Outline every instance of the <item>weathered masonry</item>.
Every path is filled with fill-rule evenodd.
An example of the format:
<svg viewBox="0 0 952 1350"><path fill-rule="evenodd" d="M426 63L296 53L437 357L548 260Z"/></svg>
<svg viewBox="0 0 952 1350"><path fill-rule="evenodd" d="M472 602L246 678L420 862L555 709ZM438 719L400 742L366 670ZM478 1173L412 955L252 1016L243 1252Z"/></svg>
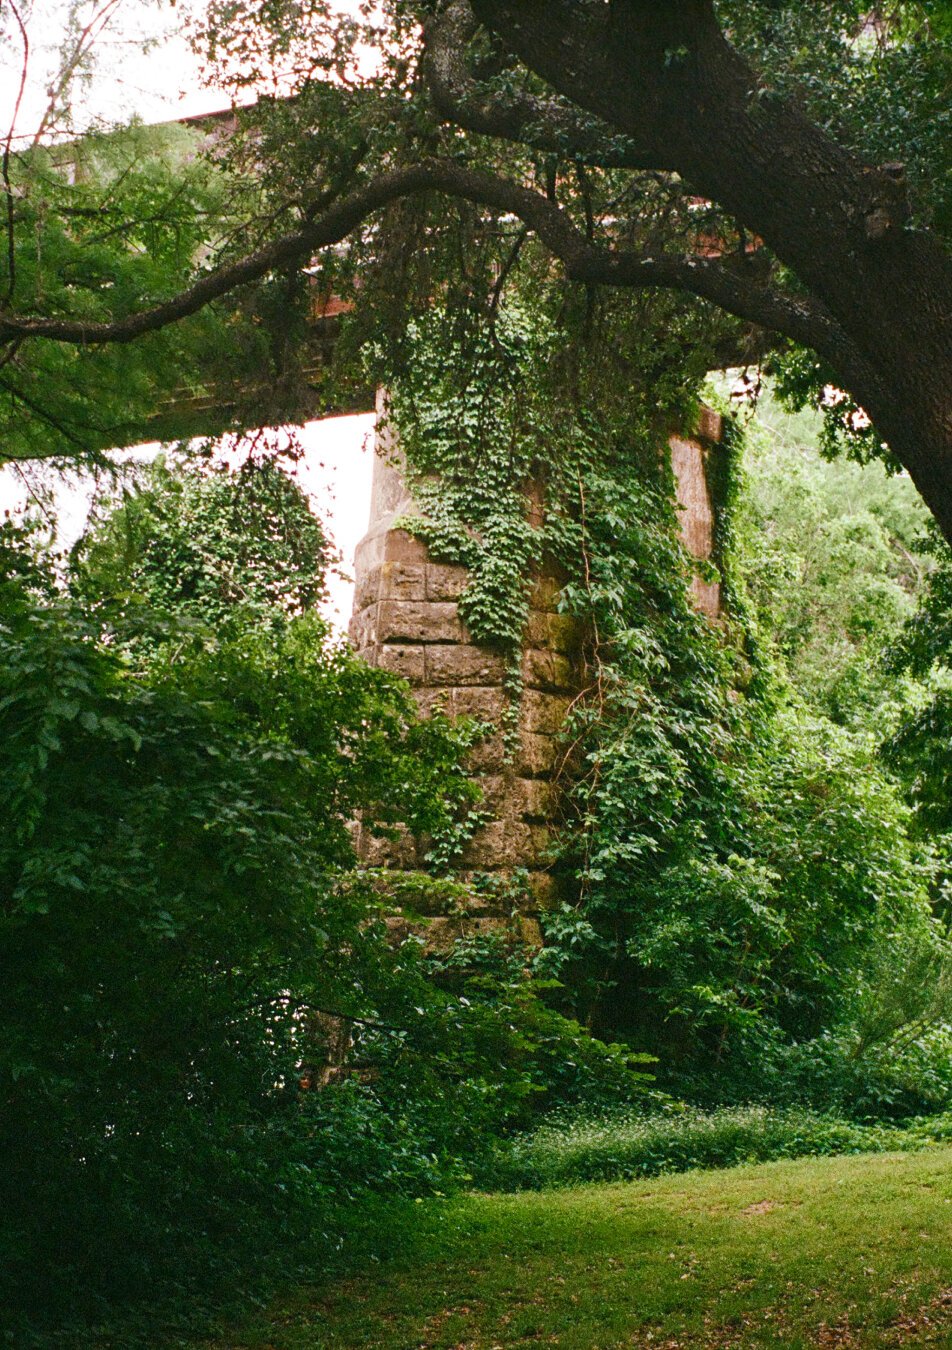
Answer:
<svg viewBox="0 0 952 1350"><path fill-rule="evenodd" d="M399 453L383 431L377 441L369 530L358 546L355 561L356 590L350 636L355 649L369 662L407 678L420 705L428 710L440 705L450 716L471 716L496 728L473 752L471 764L484 792L485 822L474 833L460 859L460 879L478 876L502 883L516 872L525 882L517 908L527 939L538 933L536 914L554 899L558 887L546 854L551 828L558 815L558 781L562 745L559 735L568 707L584 687L583 634L575 620L559 612L560 579L543 573L532 579L530 610L521 657L521 696L515 709L504 686L505 658L473 642L459 616L458 601L468 578L464 568L434 561L421 541L399 525L416 510L400 471ZM670 438L671 455L681 508L681 534L685 548L700 561L711 559L715 522L706 462L723 436L720 416L704 409L695 434ZM433 941L505 919L512 904L492 901L502 888L490 885L474 891L467 915L434 915L427 928ZM426 844L405 834L395 842L361 833L358 847L365 862L410 870L423 866ZM696 574L691 589L696 606L714 620L720 612L719 586Z"/></svg>

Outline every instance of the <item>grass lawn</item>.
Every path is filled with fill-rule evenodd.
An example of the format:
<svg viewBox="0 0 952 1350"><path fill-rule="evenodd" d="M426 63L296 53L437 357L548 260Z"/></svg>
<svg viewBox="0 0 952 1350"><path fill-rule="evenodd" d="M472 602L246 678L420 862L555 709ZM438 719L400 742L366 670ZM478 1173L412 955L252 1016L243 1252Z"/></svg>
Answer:
<svg viewBox="0 0 952 1350"><path fill-rule="evenodd" d="M211 1350L311 1350L318 1347L379 1347L383 1350L490 1350L494 1347L552 1345L581 1350L611 1347L715 1347L952 1346L952 1147L927 1152L782 1162L570 1190L470 1197L417 1205L414 1235L364 1274L326 1289L299 1290L225 1338L202 1343Z"/></svg>

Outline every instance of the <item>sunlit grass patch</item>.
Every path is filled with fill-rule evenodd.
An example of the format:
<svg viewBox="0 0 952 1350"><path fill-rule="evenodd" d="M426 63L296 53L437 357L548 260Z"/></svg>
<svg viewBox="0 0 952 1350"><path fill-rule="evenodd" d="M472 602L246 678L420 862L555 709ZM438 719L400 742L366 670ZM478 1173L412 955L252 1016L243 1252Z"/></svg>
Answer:
<svg viewBox="0 0 952 1350"><path fill-rule="evenodd" d="M611 1347L781 1347L922 1345L948 1347L952 1340L952 1150L944 1145L931 1152L791 1161L630 1183L507 1195L482 1195L417 1206L419 1222L387 1260L325 1290L296 1292L259 1321L215 1343L215 1350L310 1350L365 1346L388 1350L490 1350L497 1346L556 1344L570 1350L607 1350Z"/></svg>

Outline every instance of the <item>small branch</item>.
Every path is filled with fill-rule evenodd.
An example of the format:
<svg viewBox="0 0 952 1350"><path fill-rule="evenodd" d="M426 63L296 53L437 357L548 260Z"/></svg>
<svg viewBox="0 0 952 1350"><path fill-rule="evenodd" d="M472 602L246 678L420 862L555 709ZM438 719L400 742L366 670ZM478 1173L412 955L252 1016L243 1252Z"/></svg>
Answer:
<svg viewBox="0 0 952 1350"><path fill-rule="evenodd" d="M94 14L77 36L70 52L65 56L55 82L49 90L49 100L31 141L32 148L36 148L47 131L60 99L89 49L109 24L116 8L123 0L105 0L104 4Z"/></svg>
<svg viewBox="0 0 952 1350"><path fill-rule="evenodd" d="M6 348L0 355L0 370L14 361L22 344L22 339L15 339L5 344Z"/></svg>
<svg viewBox="0 0 952 1350"><path fill-rule="evenodd" d="M13 398L58 432L79 451L86 452L89 448L78 435L19 389L5 380L0 380L0 389L5 390ZM0 451L0 463L8 462L7 457Z"/></svg>
<svg viewBox="0 0 952 1350"><path fill-rule="evenodd" d="M9 0L10 8L20 32L23 49L19 86L4 146L2 161L2 177L6 200L8 275L5 303L9 303L14 294L16 274L14 202L10 173L11 147L25 89L29 65L30 47L28 34L20 12L14 0Z"/></svg>
<svg viewBox="0 0 952 1350"><path fill-rule="evenodd" d="M339 1009L334 1009L318 1005L307 999L294 1000L294 1008L303 1013L314 1013L337 1020L401 1035L406 1034L410 1029L409 1025L400 1026L371 1017ZM244 1011L251 1012L276 1008L287 1008L287 1000L279 997L270 997L247 1004Z"/></svg>
<svg viewBox="0 0 952 1350"><path fill-rule="evenodd" d="M367 1026L394 1034L405 1034L408 1028L380 1021L373 1018L352 1013L318 1006L308 1001L299 1006L306 1007L308 1011L342 1021L352 1022L358 1025Z"/></svg>
<svg viewBox="0 0 952 1350"><path fill-rule="evenodd" d="M517 262L523 246L529 234L528 227L523 226L517 235L509 252L501 267L492 292L489 311L491 315L496 316L506 283Z"/></svg>
<svg viewBox="0 0 952 1350"><path fill-rule="evenodd" d="M581 282L630 288L657 287L684 291L711 302L731 313L789 337L806 346L827 345L834 337L842 343L845 338L833 319L813 301L796 297L759 283L754 277L745 275L752 259L744 258L742 267L731 266L730 262L693 255L663 255L652 257L629 251L613 251L591 246L565 266L567 277Z"/></svg>
<svg viewBox="0 0 952 1350"><path fill-rule="evenodd" d="M20 481L31 499L46 519L47 523L54 532L57 523L55 517L50 511L46 504L33 487L20 464L13 461L11 466L15 475Z"/></svg>

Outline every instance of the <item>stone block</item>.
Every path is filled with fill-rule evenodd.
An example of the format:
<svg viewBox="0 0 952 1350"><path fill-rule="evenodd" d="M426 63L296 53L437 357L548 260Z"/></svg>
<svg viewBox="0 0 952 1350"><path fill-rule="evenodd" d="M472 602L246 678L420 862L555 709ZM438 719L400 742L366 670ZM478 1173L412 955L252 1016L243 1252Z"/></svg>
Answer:
<svg viewBox="0 0 952 1350"><path fill-rule="evenodd" d="M498 687L474 687L455 688L450 693L449 710L452 717L469 717L498 726L501 722L508 705L508 700L503 690Z"/></svg>
<svg viewBox="0 0 952 1350"><path fill-rule="evenodd" d="M696 575L692 580L689 589L691 600L697 610L710 619L717 619L721 612L721 596L719 583L707 581Z"/></svg>
<svg viewBox="0 0 952 1350"><path fill-rule="evenodd" d="M423 566L428 562L428 551L424 542L403 529L389 529L384 536L381 555L381 562L390 562Z"/></svg>
<svg viewBox="0 0 952 1350"><path fill-rule="evenodd" d="M558 805L559 795L557 788L544 778L527 778L519 776L510 768L502 772L488 773L480 777L479 786L483 791L483 806L499 819L511 818L528 822L547 822L553 819Z"/></svg>
<svg viewBox="0 0 952 1350"><path fill-rule="evenodd" d="M472 889L463 883L464 879L437 878L423 872L391 870L377 873L373 880L373 889L388 908L411 917L418 916L430 917L452 915L468 911L473 898Z"/></svg>
<svg viewBox="0 0 952 1350"><path fill-rule="evenodd" d="M386 644L376 649L375 664L380 668L398 675L414 684L423 684L425 680L425 647L418 645L406 645Z"/></svg>
<svg viewBox="0 0 952 1350"><path fill-rule="evenodd" d="M522 670L522 678L527 689L533 689L551 691L574 691L577 683L576 670L569 658L555 651L531 647L523 653Z"/></svg>
<svg viewBox="0 0 952 1350"><path fill-rule="evenodd" d="M459 862L465 867L488 870L528 866L535 858L532 828L523 822L511 818L491 821L476 832L463 851Z"/></svg>
<svg viewBox="0 0 952 1350"><path fill-rule="evenodd" d="M515 760L515 766L520 773L535 777L544 777L552 773L560 761L562 750L556 737L530 733L523 733Z"/></svg>
<svg viewBox="0 0 952 1350"><path fill-rule="evenodd" d="M495 898L473 887L459 911L467 920L470 916L498 918L505 919L508 913L496 902Z"/></svg>
<svg viewBox="0 0 952 1350"><path fill-rule="evenodd" d="M507 704L506 698L501 688L493 687L438 688L425 687L415 691L416 700L422 711L429 714L438 708L451 718L466 717L488 722L495 726L499 726Z"/></svg>
<svg viewBox="0 0 952 1350"><path fill-rule="evenodd" d="M505 662L502 656L470 644L459 643L450 645L433 644L426 647L426 683L437 687L454 686L477 686L500 685L505 673Z"/></svg>
<svg viewBox="0 0 952 1350"><path fill-rule="evenodd" d="M555 785L543 778L520 778L515 780L512 789L512 797L520 814L527 820L538 821L552 821L559 806L559 791Z"/></svg>
<svg viewBox="0 0 952 1350"><path fill-rule="evenodd" d="M551 838L550 832L545 826L529 824L511 816L489 822L476 832L461 854L460 863L465 867L490 871L520 867L531 868L545 858Z"/></svg>
<svg viewBox="0 0 952 1350"><path fill-rule="evenodd" d="M526 642L529 647L541 648L564 654L572 654L578 651L582 642L583 630L581 624L570 616L558 614L549 614L537 611L530 612L526 627Z"/></svg>
<svg viewBox="0 0 952 1350"><path fill-rule="evenodd" d="M375 646L376 636L376 604L371 604L355 612L350 621L348 632L350 642L354 649L362 654L368 653Z"/></svg>
<svg viewBox="0 0 952 1350"><path fill-rule="evenodd" d="M432 601L453 601L458 600L466 586L469 575L468 570L461 566L431 563L426 566L426 597Z"/></svg>
<svg viewBox="0 0 952 1350"><path fill-rule="evenodd" d="M392 528L391 521L397 516L391 516L389 520L385 519L378 521L359 542L356 547L354 565L357 577L368 574L387 561L422 566L426 564L428 556L425 544L405 530Z"/></svg>
<svg viewBox="0 0 952 1350"><path fill-rule="evenodd" d="M436 918L420 926L418 931L423 940L424 951L429 952L444 953L449 952L457 941L465 936L486 936L497 933L505 934L508 926L505 919L481 916L467 916L460 918Z"/></svg>
<svg viewBox="0 0 952 1350"><path fill-rule="evenodd" d="M400 946L412 937L412 929L410 921L402 915L391 915L386 916L384 921L387 932L387 938L389 945L395 948Z"/></svg>
<svg viewBox="0 0 952 1350"><path fill-rule="evenodd" d="M427 717L437 710L449 716L449 697L451 690L438 690L424 687L414 690L414 697L420 710Z"/></svg>
<svg viewBox="0 0 952 1350"><path fill-rule="evenodd" d="M388 530L385 524L378 522L358 542L355 549L354 564L355 574L357 578L370 573L376 569L384 559L385 548Z"/></svg>
<svg viewBox="0 0 952 1350"><path fill-rule="evenodd" d="M536 919L526 916L519 916L518 925L520 941L525 945L534 949L541 949L544 944L544 939L541 926Z"/></svg>
<svg viewBox="0 0 952 1350"><path fill-rule="evenodd" d="M551 872L543 870L530 871L528 882L528 887L532 897L532 903L541 910L554 908L562 898L562 889L558 880Z"/></svg>
<svg viewBox="0 0 952 1350"><path fill-rule="evenodd" d="M362 862L371 867L395 866L401 868L413 868L418 865L417 848L416 842L404 825L395 828L395 838L388 838L374 834L366 829L361 829L358 844L358 854Z"/></svg>
<svg viewBox="0 0 952 1350"><path fill-rule="evenodd" d="M553 576L542 576L534 582L530 595L530 608L540 611L551 613L558 612L558 601L564 585Z"/></svg>
<svg viewBox="0 0 952 1350"><path fill-rule="evenodd" d="M543 484L537 479L529 482L526 489L526 498L527 518L532 527L539 528L545 523L545 490Z"/></svg>
<svg viewBox="0 0 952 1350"><path fill-rule="evenodd" d="M405 642L412 643L465 641L465 634L455 604L422 602L402 600L385 600L377 605L375 640L380 643L389 642Z"/></svg>
<svg viewBox="0 0 952 1350"><path fill-rule="evenodd" d="M426 569L422 564L384 561L374 574L377 585L377 600L405 600L424 601L426 597Z"/></svg>
<svg viewBox="0 0 952 1350"><path fill-rule="evenodd" d="M549 857L552 849L553 835L552 829L548 825L538 824L529 824L530 849L527 858L527 865L531 867L533 863L549 861Z"/></svg>
<svg viewBox="0 0 952 1350"><path fill-rule="evenodd" d="M374 568L368 572L358 574L355 584L354 598L351 621L351 627L355 617L366 608L377 601L379 590L379 568Z"/></svg>
<svg viewBox="0 0 952 1350"><path fill-rule="evenodd" d="M699 412L697 426L697 435L702 439L716 443L721 443L723 439L723 419L722 415L709 407L702 406Z"/></svg>
<svg viewBox="0 0 952 1350"><path fill-rule="evenodd" d="M520 719L521 729L528 733L554 736L561 730L570 700L566 695L527 689L523 692Z"/></svg>
<svg viewBox="0 0 952 1350"><path fill-rule="evenodd" d="M514 797L518 781L511 772L493 772L480 775L479 782L483 795L481 807L496 816L519 814L513 805Z"/></svg>
<svg viewBox="0 0 952 1350"><path fill-rule="evenodd" d="M467 753L467 768L476 775L495 774L504 768L506 763L506 752L502 734L497 732L486 738Z"/></svg>

